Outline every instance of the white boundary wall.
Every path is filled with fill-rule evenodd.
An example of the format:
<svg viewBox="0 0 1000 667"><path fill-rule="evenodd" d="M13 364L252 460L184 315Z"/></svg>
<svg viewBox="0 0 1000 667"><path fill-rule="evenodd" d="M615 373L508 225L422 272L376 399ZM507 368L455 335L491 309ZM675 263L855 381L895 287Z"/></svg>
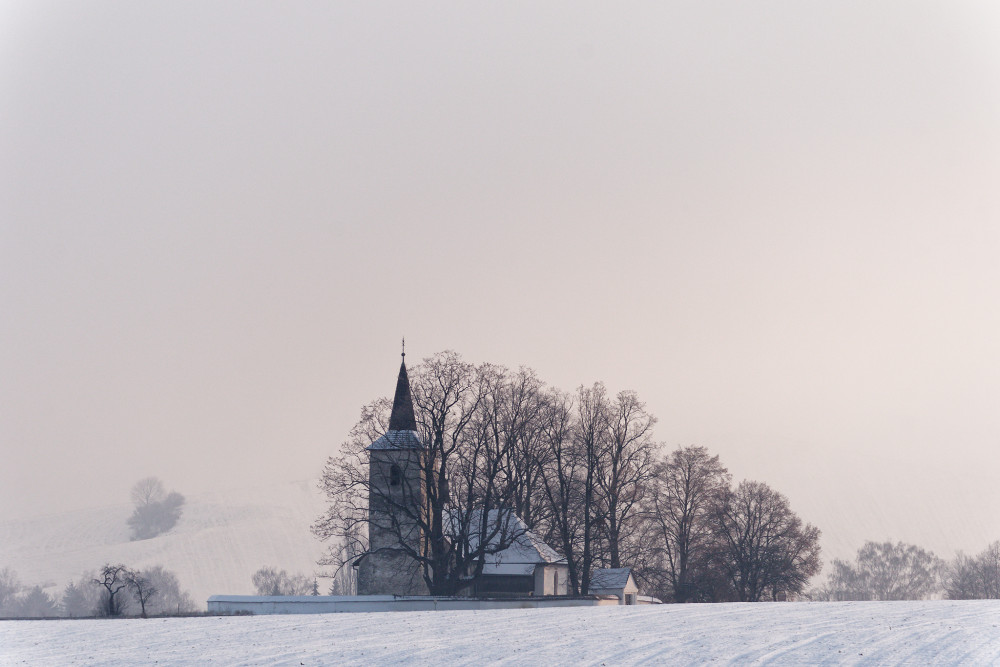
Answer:
<svg viewBox="0 0 1000 667"><path fill-rule="evenodd" d="M382 595L360 596L258 596L216 595L208 599L207 612L222 614L251 613L256 615L404 611L467 610L498 609L524 609L558 607L597 606L616 606L620 604L617 596L560 597L542 596L536 598L490 599L420 596L392 596Z"/></svg>

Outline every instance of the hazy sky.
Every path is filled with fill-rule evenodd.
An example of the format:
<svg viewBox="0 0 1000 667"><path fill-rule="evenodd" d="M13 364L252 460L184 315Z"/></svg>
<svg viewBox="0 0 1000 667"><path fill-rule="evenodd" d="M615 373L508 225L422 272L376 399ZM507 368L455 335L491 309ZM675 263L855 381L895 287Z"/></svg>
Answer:
<svg viewBox="0 0 1000 667"><path fill-rule="evenodd" d="M701 443L720 455L736 479L759 478L786 494L800 515L823 530L827 556L851 554L866 539L906 539L950 557L952 550L979 551L1000 535L1000 10L995 2L888 2L480 3L32 2L0 3L0 519L127 502L129 486L151 473L182 493L316 477L369 400L393 391L401 335L406 335L410 361L450 347L471 360L528 366L564 390L602 379L611 390L636 389L658 419L657 437L669 447Z"/></svg>

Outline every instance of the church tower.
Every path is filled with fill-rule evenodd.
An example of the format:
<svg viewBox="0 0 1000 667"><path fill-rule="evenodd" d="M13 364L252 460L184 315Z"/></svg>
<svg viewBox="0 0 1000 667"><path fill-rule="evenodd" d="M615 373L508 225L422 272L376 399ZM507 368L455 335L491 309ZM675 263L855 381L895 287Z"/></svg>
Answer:
<svg viewBox="0 0 1000 667"><path fill-rule="evenodd" d="M400 367L388 431L369 446L369 553L360 561L358 573L358 595L390 594L405 595L422 595L428 592L420 566L406 551L411 550L421 554L427 546L420 524L426 525L427 509L424 463L425 449L417 430L409 382L405 364L405 349Z"/></svg>

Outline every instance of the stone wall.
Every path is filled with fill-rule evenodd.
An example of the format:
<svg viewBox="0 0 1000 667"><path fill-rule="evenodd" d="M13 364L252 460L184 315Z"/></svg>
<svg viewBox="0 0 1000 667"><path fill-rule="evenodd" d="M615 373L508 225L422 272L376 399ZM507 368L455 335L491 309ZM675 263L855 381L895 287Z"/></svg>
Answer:
<svg viewBox="0 0 1000 667"><path fill-rule="evenodd" d="M422 575L421 565L406 555L386 553L373 553L365 556L359 564L357 590L360 596L403 595L426 595L428 590Z"/></svg>
<svg viewBox="0 0 1000 667"><path fill-rule="evenodd" d="M370 451L369 486L369 515L368 532L370 553L360 560L358 572L358 593L362 595L420 595L428 593L420 564L400 551L403 546L415 553L424 552L424 536L419 524L428 522L421 449L387 449Z"/></svg>

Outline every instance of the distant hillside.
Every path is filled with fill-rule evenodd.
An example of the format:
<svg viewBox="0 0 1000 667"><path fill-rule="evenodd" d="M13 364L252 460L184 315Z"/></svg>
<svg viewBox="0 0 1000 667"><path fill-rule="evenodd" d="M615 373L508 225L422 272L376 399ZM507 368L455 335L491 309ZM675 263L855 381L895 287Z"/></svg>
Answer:
<svg viewBox="0 0 1000 667"><path fill-rule="evenodd" d="M323 547L308 530L325 506L314 481L303 481L258 488L215 492L187 497L181 519L172 530L153 539L131 542L126 521L133 508L125 504L94 510L84 510L19 521L0 521L0 568L10 567L25 585L45 585L47 592L58 597L66 583L108 562L122 562L134 568L161 565L177 574L183 589L189 592L200 608L211 594L252 594L251 574L265 564L312 576Z"/></svg>

